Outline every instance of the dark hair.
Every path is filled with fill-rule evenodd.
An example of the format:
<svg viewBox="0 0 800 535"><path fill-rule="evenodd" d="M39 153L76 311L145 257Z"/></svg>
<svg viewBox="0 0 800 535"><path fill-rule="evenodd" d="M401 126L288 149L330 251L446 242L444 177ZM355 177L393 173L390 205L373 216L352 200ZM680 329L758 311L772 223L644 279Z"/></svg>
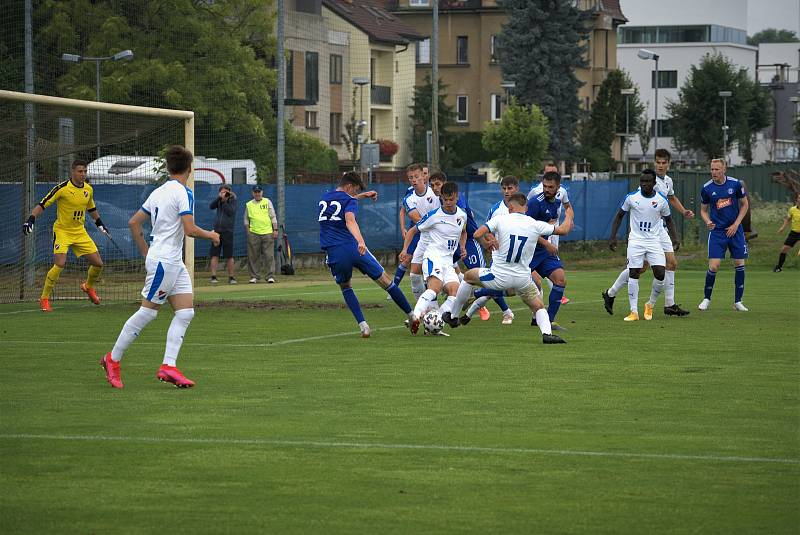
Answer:
<svg viewBox="0 0 800 535"><path fill-rule="evenodd" d="M555 162L551 161L549 161L544 164L543 171L548 167L554 167L558 168L558 167Z"/></svg>
<svg viewBox="0 0 800 535"><path fill-rule="evenodd" d="M339 186L343 186L347 184L354 185L363 191L365 187L362 180L356 173L352 171L348 171L343 174L339 182Z"/></svg>
<svg viewBox="0 0 800 535"><path fill-rule="evenodd" d="M179 145L168 146L165 156L167 169L170 174L181 174L189 170L193 161L193 155L189 150Z"/></svg>
<svg viewBox="0 0 800 535"><path fill-rule="evenodd" d="M525 194L519 192L510 196L509 201L510 203L514 203L520 206L527 206L527 198Z"/></svg>
<svg viewBox="0 0 800 535"><path fill-rule="evenodd" d="M553 181L560 183L561 179L561 177L560 173L554 171L550 171L546 173L543 176L542 180Z"/></svg>
<svg viewBox="0 0 800 535"><path fill-rule="evenodd" d="M79 166L88 167L88 163L87 160L83 159L75 159L71 164L71 169L74 169Z"/></svg>
<svg viewBox="0 0 800 535"><path fill-rule="evenodd" d="M447 181L447 177L444 172L438 171L435 172L429 175L429 182L434 182L432 181L438 180L446 183Z"/></svg>
<svg viewBox="0 0 800 535"><path fill-rule="evenodd" d="M421 171L423 168L422 164L418 163L412 163L407 166L406 169L407 172L417 171L417 170Z"/></svg>
<svg viewBox="0 0 800 535"><path fill-rule="evenodd" d="M231 191L231 189L230 185L226 184L221 184L218 190L218 191L222 191L224 189L228 191Z"/></svg>
<svg viewBox="0 0 800 535"><path fill-rule="evenodd" d="M654 155L654 159L663 158L671 161L671 156L670 152L666 149L662 148L660 148L656 150Z"/></svg>
<svg viewBox="0 0 800 535"><path fill-rule="evenodd" d="M456 182L445 182L441 189L441 195L443 196L447 195L447 196L458 193L458 186Z"/></svg>
<svg viewBox="0 0 800 535"><path fill-rule="evenodd" d="M503 177L500 183L501 187L515 185L513 186L517 186L519 185L519 181L516 176L509 175L504 177Z"/></svg>
<svg viewBox="0 0 800 535"><path fill-rule="evenodd" d="M645 175L651 177L655 182L656 178L656 174L654 170L650 168L645 168L641 173L640 178Z"/></svg>

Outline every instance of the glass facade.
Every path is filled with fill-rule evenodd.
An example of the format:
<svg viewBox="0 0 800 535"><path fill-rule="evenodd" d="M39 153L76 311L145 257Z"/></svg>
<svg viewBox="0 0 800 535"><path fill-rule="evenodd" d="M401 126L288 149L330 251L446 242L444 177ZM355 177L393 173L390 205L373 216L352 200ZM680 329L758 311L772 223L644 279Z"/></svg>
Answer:
<svg viewBox="0 0 800 535"><path fill-rule="evenodd" d="M618 33L618 44L625 44L682 43L725 42L740 44L746 44L747 35L745 30L716 25L690 25L688 26L642 26L620 27Z"/></svg>

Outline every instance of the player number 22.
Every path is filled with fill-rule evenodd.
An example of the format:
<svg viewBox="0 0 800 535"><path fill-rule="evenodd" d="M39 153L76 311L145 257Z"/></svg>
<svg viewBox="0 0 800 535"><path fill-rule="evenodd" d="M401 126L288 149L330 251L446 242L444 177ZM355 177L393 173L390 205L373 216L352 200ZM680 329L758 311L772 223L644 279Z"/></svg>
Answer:
<svg viewBox="0 0 800 535"><path fill-rule="evenodd" d="M521 257L523 249L527 241L528 237L524 236L510 235L510 241L507 255L506 262L511 263L518 263ZM515 244L518 240L518 245L515 257L514 254ZM512 261L512 256L514 256L513 260Z"/></svg>
<svg viewBox="0 0 800 535"><path fill-rule="evenodd" d="M338 215L342 209L341 204L337 201L331 201L330 206L334 208L334 212L330 216L326 216L325 213L329 205L324 201L319 202L320 207L320 211L318 221L324 221L328 220L335 221L339 221L342 219Z"/></svg>

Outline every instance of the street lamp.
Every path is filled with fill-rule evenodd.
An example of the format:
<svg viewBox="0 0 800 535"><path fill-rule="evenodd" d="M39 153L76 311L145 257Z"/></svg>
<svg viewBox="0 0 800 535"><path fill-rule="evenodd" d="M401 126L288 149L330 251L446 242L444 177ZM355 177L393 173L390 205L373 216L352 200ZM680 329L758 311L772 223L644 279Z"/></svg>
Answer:
<svg viewBox="0 0 800 535"><path fill-rule="evenodd" d="M655 126L653 135L654 139L654 151L658 149L658 128L659 124L658 115L658 97L659 75L659 66L658 68L659 55L647 49L639 49L637 55L640 59L647 60L655 60L655 71L654 88L655 86L654 126Z"/></svg>
<svg viewBox="0 0 800 535"><path fill-rule="evenodd" d="M623 163L627 172L627 146L630 135L629 126L629 104L630 96L635 94L635 90L632 88L622 88L619 93L625 97L626 111L626 124L625 137L623 141Z"/></svg>
<svg viewBox="0 0 800 535"><path fill-rule="evenodd" d="M723 125L722 129L723 133L723 157L727 162L727 145L728 131L729 127L727 125L727 98L732 97L732 92L727 90L723 90L718 92L718 96L723 97Z"/></svg>
<svg viewBox="0 0 800 535"><path fill-rule="evenodd" d="M94 61L96 65L96 101L100 103L101 91L100 62L107 60L117 61L124 60L129 60L133 58L134 54L130 49L119 52L111 56L97 57L82 56L75 54L63 53L61 59L64 61L78 63L82 61ZM100 158L100 110L96 111L96 133L97 157Z"/></svg>
<svg viewBox="0 0 800 535"><path fill-rule="evenodd" d="M366 125L363 114L363 87L371 82L368 77L355 77L351 80L355 85L359 86L360 93L359 97L360 103L360 119L357 125L358 129L357 146L363 143L362 134L363 136L363 131Z"/></svg>

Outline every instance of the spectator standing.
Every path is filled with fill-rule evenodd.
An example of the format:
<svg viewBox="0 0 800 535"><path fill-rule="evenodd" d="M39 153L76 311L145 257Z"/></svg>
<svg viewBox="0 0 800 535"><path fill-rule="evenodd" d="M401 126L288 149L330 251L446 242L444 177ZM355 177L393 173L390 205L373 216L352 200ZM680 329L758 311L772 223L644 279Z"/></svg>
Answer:
<svg viewBox="0 0 800 535"><path fill-rule="evenodd" d="M252 189L253 199L247 202L244 217L244 225L247 230L248 265L250 274L249 284L257 283L260 277L262 258L266 266L266 281L274 284L274 243L278 236L278 223L274 207L271 201L263 196L263 191L261 185L255 185Z"/></svg>
<svg viewBox="0 0 800 535"><path fill-rule="evenodd" d="M224 184L219 187L218 196L210 203L209 208L216 211L213 229L220 237L220 244L210 246L210 253L211 284L218 284L217 271L218 263L221 256L226 259L226 269L228 274L229 284L236 284L237 282L234 276L234 261L233 254L235 217L238 203L236 195L228 184Z"/></svg>

